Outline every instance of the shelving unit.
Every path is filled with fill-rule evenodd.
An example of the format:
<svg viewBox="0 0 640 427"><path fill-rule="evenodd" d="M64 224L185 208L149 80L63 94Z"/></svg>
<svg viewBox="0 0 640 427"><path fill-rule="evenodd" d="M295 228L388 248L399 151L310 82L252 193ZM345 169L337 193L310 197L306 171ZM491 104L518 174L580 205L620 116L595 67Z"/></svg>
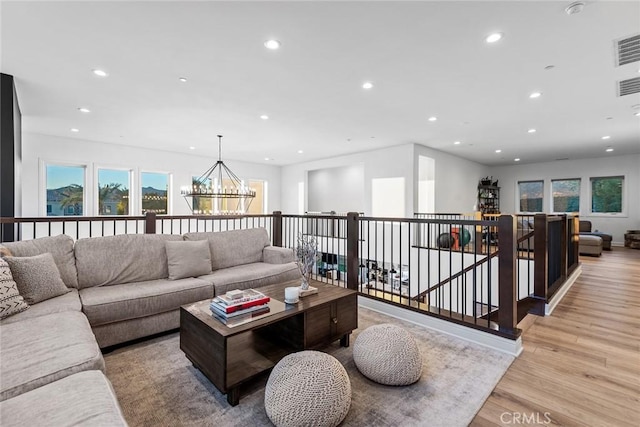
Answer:
<svg viewBox="0 0 640 427"><path fill-rule="evenodd" d="M483 214L500 214L500 187L491 185L484 185L480 184L477 189L478 203L478 210Z"/></svg>

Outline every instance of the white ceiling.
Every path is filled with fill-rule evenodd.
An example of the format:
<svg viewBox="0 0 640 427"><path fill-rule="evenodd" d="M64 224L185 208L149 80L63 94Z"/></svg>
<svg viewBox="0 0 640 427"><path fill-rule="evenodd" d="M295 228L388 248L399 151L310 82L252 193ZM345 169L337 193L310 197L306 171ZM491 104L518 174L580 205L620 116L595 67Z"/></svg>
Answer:
<svg viewBox="0 0 640 427"><path fill-rule="evenodd" d="M639 76L640 62L616 68L614 57L614 40L640 33L640 1L588 1L582 13L569 16L563 11L570 1L312 2L55 2L1 2L1 71L15 76L25 132L153 148L216 157L217 134L223 134L223 158L247 161L283 165L398 144L417 143L489 165L511 164L517 156L524 164L564 158L602 157L607 146L615 147L612 156L640 152L639 94L616 97L616 81ZM503 40L489 45L483 39L494 31L504 32ZM271 37L282 41L278 51L267 50L262 43ZM108 78L95 77L91 71L97 68L108 71ZM528 99L533 90L544 93L539 99ZM374 82L373 90L362 89L363 81ZM90 115L76 111L80 106L91 108Z"/></svg>

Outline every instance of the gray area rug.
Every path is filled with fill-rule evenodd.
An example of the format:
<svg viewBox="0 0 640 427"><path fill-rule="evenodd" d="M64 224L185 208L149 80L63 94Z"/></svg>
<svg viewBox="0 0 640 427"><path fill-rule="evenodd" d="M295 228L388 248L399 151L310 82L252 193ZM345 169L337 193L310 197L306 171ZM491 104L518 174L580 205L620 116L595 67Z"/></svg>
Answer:
<svg viewBox="0 0 640 427"><path fill-rule="evenodd" d="M342 426L467 426L473 418L513 360L512 356L359 307L359 327L351 337L352 344L359 332L374 324L391 323L404 327L416 338L423 357L423 375L417 383L404 387L394 387L377 384L360 375L353 361L351 347L341 348L337 342L323 350L338 359L345 367L350 377L352 389L352 405ZM230 407L226 399L188 360L179 348L179 334L174 333L115 350L105 356L108 377L112 383L128 423L133 426L271 426L264 408L264 387L268 378L267 374L241 389L240 405Z"/></svg>

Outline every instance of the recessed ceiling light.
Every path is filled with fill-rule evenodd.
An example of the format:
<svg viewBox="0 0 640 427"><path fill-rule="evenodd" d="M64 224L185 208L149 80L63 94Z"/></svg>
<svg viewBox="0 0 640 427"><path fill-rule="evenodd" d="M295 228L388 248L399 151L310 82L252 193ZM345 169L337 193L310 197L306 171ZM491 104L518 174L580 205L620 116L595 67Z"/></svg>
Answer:
<svg viewBox="0 0 640 427"><path fill-rule="evenodd" d="M302 154L305 152L302 150L298 150L297 152L298 154Z"/></svg>
<svg viewBox="0 0 640 427"><path fill-rule="evenodd" d="M460 145L461 143L461 141L454 141L454 145Z"/></svg>
<svg viewBox="0 0 640 427"><path fill-rule="evenodd" d="M179 81L184 83L187 82L187 78L183 77L179 77L178 81L179 79Z"/></svg>
<svg viewBox="0 0 640 427"><path fill-rule="evenodd" d="M428 121L434 122L435 121L437 121L437 117L433 116L431 117L430 118L429 116Z"/></svg>
<svg viewBox="0 0 640 427"><path fill-rule="evenodd" d="M90 110L87 108L83 107L79 107L78 110L79 111L83 113L90 113Z"/></svg>
<svg viewBox="0 0 640 427"><path fill-rule="evenodd" d="M268 120L269 118L269 116L268 115L264 115L264 114L259 117L263 120Z"/></svg>
<svg viewBox="0 0 640 427"><path fill-rule="evenodd" d="M583 9L585 5L585 3L581 1L575 1L567 6L564 11L569 15L580 13Z"/></svg>
<svg viewBox="0 0 640 427"><path fill-rule="evenodd" d="M75 128L71 128L70 131L75 133L79 132L79 129Z"/></svg>
<svg viewBox="0 0 640 427"><path fill-rule="evenodd" d="M533 99L538 98L543 94L540 92L534 92L530 94L529 97Z"/></svg>
<svg viewBox="0 0 640 427"><path fill-rule="evenodd" d="M546 70L551 70L555 68L555 66L553 65L548 65L543 68Z"/></svg>
<svg viewBox="0 0 640 427"><path fill-rule="evenodd" d="M602 138L603 140L607 140L611 138L611 137L607 135L608 136L603 136Z"/></svg>
<svg viewBox="0 0 640 427"><path fill-rule="evenodd" d="M614 149L610 147L605 150L607 152L613 152L614 150Z"/></svg>
<svg viewBox="0 0 640 427"><path fill-rule="evenodd" d="M374 85L370 82L365 82L362 84L362 88L365 89L371 89L373 86Z"/></svg>
<svg viewBox="0 0 640 427"><path fill-rule="evenodd" d="M520 158L515 158L514 160L515 162L519 162L520 160Z"/></svg>
<svg viewBox="0 0 640 427"><path fill-rule="evenodd" d="M640 116L640 112L637 112L633 115L637 116Z"/></svg>
<svg viewBox="0 0 640 427"><path fill-rule="evenodd" d="M485 41L488 43L494 43L500 40L503 36L503 34L501 33L493 33L486 37Z"/></svg>
<svg viewBox="0 0 640 427"><path fill-rule="evenodd" d="M281 44L278 40L272 39L265 41L264 44L265 47L271 50L276 50L280 48Z"/></svg>
<svg viewBox="0 0 640 427"><path fill-rule="evenodd" d="M503 151L501 149L497 149L496 151L495 149L495 153L500 153Z"/></svg>
<svg viewBox="0 0 640 427"><path fill-rule="evenodd" d="M93 71L94 75L101 77L107 77L108 75L108 73L103 70L97 69L95 69L91 71Z"/></svg>
<svg viewBox="0 0 640 427"><path fill-rule="evenodd" d="M192 146L190 146L189 149L191 150L195 150L196 147Z"/></svg>
<svg viewBox="0 0 640 427"><path fill-rule="evenodd" d="M264 159L265 161L269 161L271 159L269 157L265 157Z"/></svg>
<svg viewBox="0 0 640 427"><path fill-rule="evenodd" d="M537 130L533 128L531 129L530 129L526 132L531 133L535 133Z"/></svg>

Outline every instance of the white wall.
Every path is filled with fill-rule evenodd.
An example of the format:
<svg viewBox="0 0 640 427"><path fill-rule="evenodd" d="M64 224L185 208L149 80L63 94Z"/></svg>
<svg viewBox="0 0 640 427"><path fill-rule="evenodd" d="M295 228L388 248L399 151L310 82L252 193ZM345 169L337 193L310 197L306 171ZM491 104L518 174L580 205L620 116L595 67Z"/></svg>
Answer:
<svg viewBox="0 0 640 427"><path fill-rule="evenodd" d="M613 244L622 244L624 240L624 234L626 230L640 228L640 155L629 155L627 156L610 156L600 158L549 162L532 164L523 164L492 168L490 174L499 181L501 188L501 210L505 213L516 213L518 196L517 191L517 181L544 180L544 196L543 207L546 212L550 212L551 200L551 179L581 178L580 211L580 218L592 222L593 228L613 235ZM625 175L624 211L626 209L625 215L590 215L590 177L616 176Z"/></svg>
<svg viewBox="0 0 640 427"><path fill-rule="evenodd" d="M413 144L406 144L382 149L291 165L282 167L281 190L282 211L286 213L298 211L298 182L305 182L305 194L308 194L310 189L307 178L308 171L360 164L364 164L364 188L362 189L364 197L364 213L370 216L372 203L371 190L371 181L375 178L388 178L401 177L405 179L405 205L404 210L407 215L413 216L413 184L414 180L413 167ZM305 201L305 210L310 210L307 201ZM336 206L344 202L336 200Z"/></svg>
<svg viewBox="0 0 640 427"><path fill-rule="evenodd" d="M415 180L419 181L419 156L425 156L433 159L435 164L435 212L444 213L469 213L475 210L474 208L477 203L477 189L478 181L483 177L491 174L488 166L468 160L420 145L415 145L414 171L416 171ZM414 197L416 212L419 207L418 203L419 198L417 193Z"/></svg>
<svg viewBox="0 0 640 427"><path fill-rule="evenodd" d="M365 209L364 186L364 165L360 163L346 166L315 170L308 172L308 210L312 212L327 212L334 211L338 213L355 212L361 212ZM296 213L292 211L286 213Z"/></svg>
<svg viewBox="0 0 640 427"><path fill-rule="evenodd" d="M192 176L199 176L211 166L218 159L196 154L192 155L165 151L144 149L111 144L56 137L47 135L23 133L22 191L22 216L37 216L42 214L39 204L44 205L45 192L41 185L44 181L40 166L41 162L82 164L87 165L87 188L93 188L95 168L100 167L127 168L134 171L134 184L139 187L139 171L166 172L172 174L172 191L169 197L171 214L178 215L191 213L184 199L180 194L180 186L191 184ZM244 180L254 179L268 181L267 209L269 213L280 208L280 167L227 160L223 158L227 166ZM85 214L90 215L96 214L93 204L95 205L94 192L90 192Z"/></svg>

